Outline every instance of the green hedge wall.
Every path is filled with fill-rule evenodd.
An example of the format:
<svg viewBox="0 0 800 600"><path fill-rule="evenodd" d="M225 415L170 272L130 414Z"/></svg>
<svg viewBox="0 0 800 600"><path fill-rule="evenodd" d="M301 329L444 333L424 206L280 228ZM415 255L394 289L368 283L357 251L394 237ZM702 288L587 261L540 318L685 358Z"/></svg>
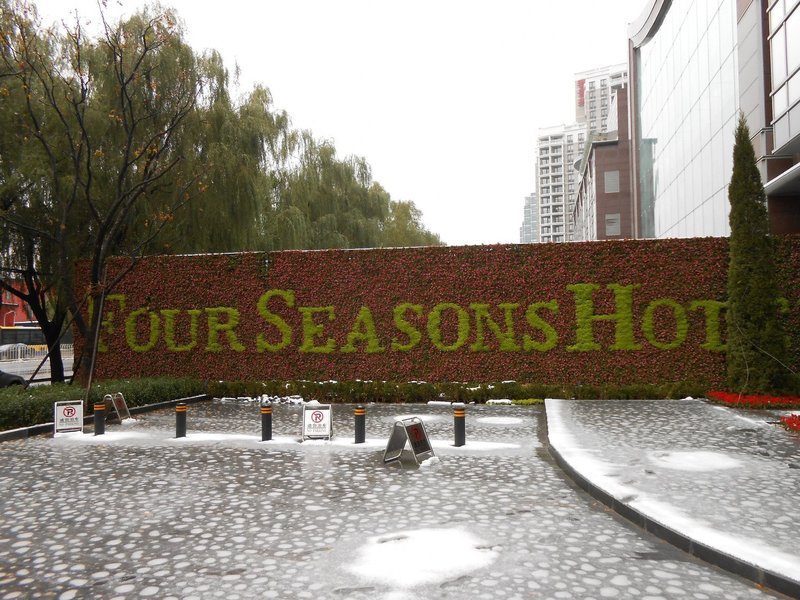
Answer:
<svg viewBox="0 0 800 600"><path fill-rule="evenodd" d="M722 386L725 373L724 310L728 240L721 238L559 244L312 251L147 257L122 282L106 300L96 377L187 376L208 380L329 380L523 382L557 385L612 385L692 382L712 388ZM798 348L800 242L795 238L780 239L787 318L794 348ZM128 263L121 259L112 261L110 276Z"/></svg>

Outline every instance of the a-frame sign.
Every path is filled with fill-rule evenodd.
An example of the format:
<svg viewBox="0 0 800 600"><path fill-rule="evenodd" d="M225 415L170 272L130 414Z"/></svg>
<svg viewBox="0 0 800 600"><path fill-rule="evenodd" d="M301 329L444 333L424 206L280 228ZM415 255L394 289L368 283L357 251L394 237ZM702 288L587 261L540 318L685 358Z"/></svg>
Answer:
<svg viewBox="0 0 800 600"><path fill-rule="evenodd" d="M423 423L419 417L411 417L395 421L383 458L384 465L400 459L407 442L410 442L413 455L418 464L435 455Z"/></svg>

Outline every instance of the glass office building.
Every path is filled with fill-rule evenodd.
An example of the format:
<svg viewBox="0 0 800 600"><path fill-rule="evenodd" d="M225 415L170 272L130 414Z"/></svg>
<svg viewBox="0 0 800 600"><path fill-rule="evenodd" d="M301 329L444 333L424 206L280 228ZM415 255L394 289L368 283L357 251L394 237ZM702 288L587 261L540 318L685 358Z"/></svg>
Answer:
<svg viewBox="0 0 800 600"><path fill-rule="evenodd" d="M631 25L629 32L630 42L632 130L633 152L632 164L637 212L638 237L679 237L724 236L729 235L727 190L732 168L732 152L738 113L736 34L736 0L651 0L639 20Z"/></svg>
<svg viewBox="0 0 800 600"><path fill-rule="evenodd" d="M788 233L800 231L800 0L770 0L768 12L768 46L771 59L770 98L765 104L771 110L773 139L774 147L768 163L767 180L764 187L769 199L769 210L773 232Z"/></svg>

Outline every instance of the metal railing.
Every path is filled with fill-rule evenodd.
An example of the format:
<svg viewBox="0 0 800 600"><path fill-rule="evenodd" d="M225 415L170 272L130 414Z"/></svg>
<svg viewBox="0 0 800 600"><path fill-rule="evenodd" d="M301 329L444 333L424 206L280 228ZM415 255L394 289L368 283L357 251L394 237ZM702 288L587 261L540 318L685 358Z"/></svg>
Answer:
<svg viewBox="0 0 800 600"><path fill-rule="evenodd" d="M39 345L9 344L10 345L0 346L0 361L18 361L36 359L41 359L47 355L47 346L43 344ZM74 353L74 349L73 344L61 344L61 353L63 358L73 357Z"/></svg>

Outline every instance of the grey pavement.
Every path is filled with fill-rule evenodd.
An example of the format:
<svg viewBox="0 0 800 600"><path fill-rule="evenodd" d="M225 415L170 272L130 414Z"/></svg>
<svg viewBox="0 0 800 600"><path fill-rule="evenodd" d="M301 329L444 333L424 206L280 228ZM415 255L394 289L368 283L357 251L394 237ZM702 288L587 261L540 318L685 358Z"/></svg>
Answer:
<svg viewBox="0 0 800 600"><path fill-rule="evenodd" d="M780 414L792 411L747 411L714 405L702 400L690 399L674 401L546 401L550 447L561 465L591 493L641 525L686 550L758 582L800 598L800 535L797 523L800 494L800 433L787 431L777 424Z"/></svg>
<svg viewBox="0 0 800 600"><path fill-rule="evenodd" d="M423 599L622 598L663 599L766 598L780 595L694 557L625 520L573 484L548 453L544 407L467 406L467 445L454 448L452 411L449 406L367 405L367 444L353 445L353 406L334 405L334 441L299 441L301 408L283 404L274 406L274 441L261 442L257 403L216 400L189 406L187 439L176 440L174 410L145 413L124 424L108 425L107 435L38 436L0 443L0 598L191 598L368 599L397 600ZM401 463L384 466L381 457L395 418L410 415L422 417L439 458L417 467L408 452ZM622 446L644 445L649 429L643 427ZM611 439L597 453L616 452ZM681 437L676 437L666 449L681 448ZM570 413L560 404L563 425ZM621 423L610 433L625 435ZM568 404L578 412L590 405ZM603 432L586 428L587 436Z"/></svg>

